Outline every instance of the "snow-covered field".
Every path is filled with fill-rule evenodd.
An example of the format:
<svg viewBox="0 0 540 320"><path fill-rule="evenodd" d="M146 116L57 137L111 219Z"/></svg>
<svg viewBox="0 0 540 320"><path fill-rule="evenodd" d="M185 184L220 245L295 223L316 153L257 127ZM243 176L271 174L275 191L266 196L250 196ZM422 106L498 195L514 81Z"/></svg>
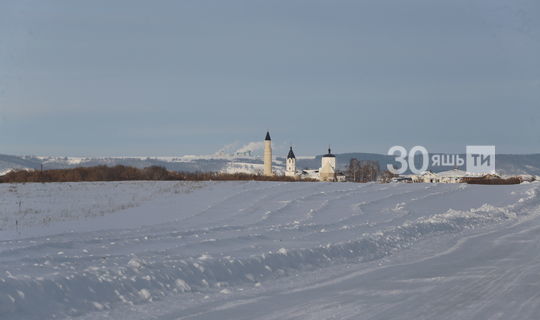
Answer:
<svg viewBox="0 0 540 320"><path fill-rule="evenodd" d="M95 183L0 184L0 319L39 319L76 317L83 319L536 319L540 312L540 183L505 186L478 186L457 184L376 184L241 182L111 182Z"/></svg>

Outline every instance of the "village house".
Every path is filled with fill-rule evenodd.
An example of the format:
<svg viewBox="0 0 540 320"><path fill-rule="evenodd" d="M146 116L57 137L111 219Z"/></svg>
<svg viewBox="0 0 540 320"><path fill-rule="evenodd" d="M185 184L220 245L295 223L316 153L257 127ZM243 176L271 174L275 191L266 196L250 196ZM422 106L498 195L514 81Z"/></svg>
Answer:
<svg viewBox="0 0 540 320"><path fill-rule="evenodd" d="M458 183L462 182L462 179L468 175L465 171L457 169L453 169L448 171L438 172L437 174L438 178L438 182L443 183Z"/></svg>
<svg viewBox="0 0 540 320"><path fill-rule="evenodd" d="M478 175L473 175L466 172L462 170L456 168L449 170L436 173L431 171L427 170L418 175L413 175L401 176L408 179L400 179L400 181L407 181L409 178L411 182L430 183L459 183L463 182L463 179L469 177L478 177Z"/></svg>
<svg viewBox="0 0 540 320"><path fill-rule="evenodd" d="M437 175L431 171L427 170L418 175L411 175L410 177L412 181L416 183L420 182L427 183L433 183L438 182L439 179Z"/></svg>

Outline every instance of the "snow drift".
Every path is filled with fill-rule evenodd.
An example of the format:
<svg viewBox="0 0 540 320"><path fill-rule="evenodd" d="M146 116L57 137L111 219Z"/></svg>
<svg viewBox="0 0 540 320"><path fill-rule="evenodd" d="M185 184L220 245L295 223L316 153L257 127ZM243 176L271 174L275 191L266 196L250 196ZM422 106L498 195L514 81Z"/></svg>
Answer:
<svg viewBox="0 0 540 320"><path fill-rule="evenodd" d="M308 183L238 182L206 183L174 182L123 182L119 183L85 183L0 185L2 206L0 240L0 314L8 318L33 318L75 316L114 309L122 305L136 305L150 303L172 296L198 292L230 294L235 287L256 286L297 273L345 264L358 265L390 256L427 239L517 220L535 213L540 204L537 195L540 183L512 186L478 186L464 185Z"/></svg>

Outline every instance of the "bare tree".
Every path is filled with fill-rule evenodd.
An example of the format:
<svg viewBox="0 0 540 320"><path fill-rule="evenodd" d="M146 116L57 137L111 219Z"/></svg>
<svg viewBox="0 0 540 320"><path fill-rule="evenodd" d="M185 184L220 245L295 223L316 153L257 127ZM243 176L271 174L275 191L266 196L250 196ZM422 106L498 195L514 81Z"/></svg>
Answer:
<svg viewBox="0 0 540 320"><path fill-rule="evenodd" d="M348 181L359 182L360 178L361 170L360 163L357 158L354 158L350 159L349 165L347 168L346 173L347 179Z"/></svg>
<svg viewBox="0 0 540 320"><path fill-rule="evenodd" d="M353 157L350 161L346 171L347 179L354 182L365 182L376 181L380 173L379 165L378 161L366 160L360 161Z"/></svg>

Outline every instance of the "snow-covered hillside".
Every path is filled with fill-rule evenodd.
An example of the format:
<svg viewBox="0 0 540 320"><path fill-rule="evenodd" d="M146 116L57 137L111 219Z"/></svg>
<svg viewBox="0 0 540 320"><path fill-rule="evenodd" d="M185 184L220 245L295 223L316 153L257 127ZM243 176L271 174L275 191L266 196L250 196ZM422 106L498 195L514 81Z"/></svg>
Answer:
<svg viewBox="0 0 540 320"><path fill-rule="evenodd" d="M95 157L91 158L71 157L44 157L26 156L22 157L5 155L0 155L0 176L17 169L27 169L31 170L44 168L45 169L60 169L80 167L86 167L102 165L111 166L121 165L142 168L153 166L159 166L174 171L197 172L195 171L208 172L247 173L257 173L262 170L263 161L261 157L255 156L240 156L224 154L219 155L199 156L161 157ZM284 167L283 159L278 157L273 162L275 172L282 172Z"/></svg>
<svg viewBox="0 0 540 320"><path fill-rule="evenodd" d="M103 165L111 166L122 165L142 168L152 166L160 166L169 170L193 172L198 171L208 172L245 173L257 173L261 171L263 163L262 156L250 155L237 152L233 154L227 153L218 153L210 155L195 155L172 157L92 157L86 158L76 157L16 156L0 154L0 176L14 169L40 169L42 165L46 169L57 169ZM497 172L502 175L514 175L527 174L540 176L540 154L528 154L518 155L498 154L496 160ZM345 170L351 158L356 158L360 160L368 160L377 161L383 171L389 163L398 166L394 157L380 154L364 153L345 153L336 155L338 169ZM315 156L297 156L297 169L318 169L321 164L321 155ZM274 171L280 173L284 171L284 164L286 153L275 152L274 157ZM433 167L429 166L430 171L437 172L454 169L454 166L443 166ZM421 157L416 157L417 167L421 167ZM463 159L466 155L460 155Z"/></svg>
<svg viewBox="0 0 540 320"><path fill-rule="evenodd" d="M101 183L2 184L0 189L0 314L2 319L35 319L77 317L84 319L489 319L529 319L540 313L540 257L539 253L540 233L540 183L502 186L411 184L287 183L265 182L112 182Z"/></svg>

